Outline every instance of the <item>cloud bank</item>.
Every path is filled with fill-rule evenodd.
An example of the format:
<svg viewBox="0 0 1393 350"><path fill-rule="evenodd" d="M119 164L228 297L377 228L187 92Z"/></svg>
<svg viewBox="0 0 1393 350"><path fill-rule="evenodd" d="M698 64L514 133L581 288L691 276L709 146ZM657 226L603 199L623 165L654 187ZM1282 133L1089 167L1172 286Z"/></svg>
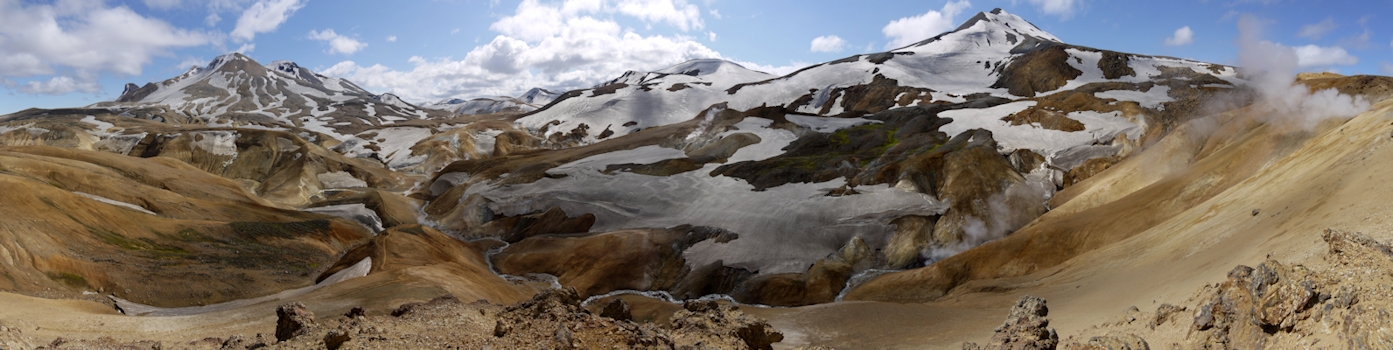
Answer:
<svg viewBox="0 0 1393 350"><path fill-rule="evenodd" d="M644 35L618 24L615 17L630 17L653 25L666 26L684 32L705 28L697 6L682 0L637 1L633 0L569 0L558 3L545 3L535 0L525 0L518 4L513 13L496 20L489 28L499 34L486 44L474 48L461 59L412 57L407 61L413 66L408 70L398 70L378 64L364 67L352 61L344 61L322 71L323 74L347 78L366 88L394 93L408 100L432 102L449 98L516 94L534 87L562 90L589 87L593 84L611 79L629 70L652 71L693 59L726 58L689 36ZM779 74L790 72L799 66L772 67L740 62L748 68Z"/></svg>

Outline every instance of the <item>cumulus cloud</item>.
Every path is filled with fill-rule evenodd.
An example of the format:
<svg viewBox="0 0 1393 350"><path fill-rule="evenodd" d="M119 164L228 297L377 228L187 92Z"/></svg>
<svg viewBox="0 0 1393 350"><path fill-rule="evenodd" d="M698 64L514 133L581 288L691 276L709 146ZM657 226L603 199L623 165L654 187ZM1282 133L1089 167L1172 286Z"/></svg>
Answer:
<svg viewBox="0 0 1393 350"><path fill-rule="evenodd" d="M1317 40L1331 32L1337 27L1337 23L1331 18L1327 18L1326 20L1313 24L1302 26L1297 35L1299 37L1308 38L1313 40Z"/></svg>
<svg viewBox="0 0 1393 350"><path fill-rule="evenodd" d="M1303 68L1316 67L1328 67L1338 65L1354 65L1358 63L1358 58L1350 54L1344 49L1340 47L1322 47L1314 45L1307 45L1294 48L1296 54L1298 59L1298 65Z"/></svg>
<svg viewBox="0 0 1393 350"><path fill-rule="evenodd" d="M972 5L966 0L946 3L941 10L932 10L917 16L901 18L893 21L883 27L882 32L890 39L885 48L890 49L901 47L930 38L954 28L958 24L953 18Z"/></svg>
<svg viewBox="0 0 1393 350"><path fill-rule="evenodd" d="M615 5L619 13L635 17L648 22L666 23L685 31L692 29L701 29L704 25L701 18L699 9L695 5L689 4L684 0L619 0Z"/></svg>
<svg viewBox="0 0 1393 350"><path fill-rule="evenodd" d="M842 38L834 35L828 36L821 36L813 39L811 43L811 51L816 52L838 52L842 51L846 43Z"/></svg>
<svg viewBox="0 0 1393 350"><path fill-rule="evenodd" d="M393 36L388 36L386 39L387 42L396 42L397 40L397 36Z"/></svg>
<svg viewBox="0 0 1393 350"><path fill-rule="evenodd" d="M1070 19L1074 15L1076 8L1083 1L1079 0L1029 0L1028 2L1036 6L1041 11L1047 14L1056 15L1060 16L1064 20Z"/></svg>
<svg viewBox="0 0 1393 350"><path fill-rule="evenodd" d="M602 0L570 0L554 3L526 0L518 4L514 12L499 19L489 27L499 34L485 44L475 47L462 58L436 57L410 57L411 69L399 70L378 64L365 66L347 60L323 70L322 74L347 78L362 86L372 89L390 91L411 101L433 101L449 98L494 95L513 95L534 87L563 90L588 87L613 78L629 70L652 71L692 59L725 57L688 36L643 35L620 25L613 17L625 16L682 30L702 27L696 7L684 1L659 1L643 4L632 1ZM774 73L793 70L798 67L767 67L738 62L750 68Z"/></svg>
<svg viewBox="0 0 1393 350"><path fill-rule="evenodd" d="M1262 39L1262 26L1260 20L1250 15L1243 15L1238 22L1239 30L1238 45L1240 50L1238 57L1244 75L1249 81L1248 85L1258 93L1259 99L1254 106L1263 110L1271 122L1289 122L1304 127L1309 128L1324 120L1339 117L1351 117L1369 109L1370 103L1365 98L1341 94L1336 89L1327 89L1313 92L1303 85L1294 84L1298 69L1305 66L1302 52L1304 47L1295 49ZM1326 51L1316 46L1316 51Z"/></svg>
<svg viewBox="0 0 1393 350"><path fill-rule="evenodd" d="M23 5L15 0L0 0L0 78L24 78L47 75L62 74L42 82L32 81L18 87L22 92L56 94L75 91L91 92L96 90L96 79L103 73L114 73L124 75L140 75L143 67L156 56L169 56L172 48L199 46L211 43L210 34L177 28L159 20L144 17L124 6L108 7L100 2L60 2L50 5Z"/></svg>
<svg viewBox="0 0 1393 350"><path fill-rule="evenodd" d="M328 54L342 53L346 55L350 55L366 47L368 44L362 42L355 39L339 35L332 29L327 29L323 31L310 30L309 34L309 38L327 43L330 47Z"/></svg>
<svg viewBox="0 0 1393 350"><path fill-rule="evenodd" d="M1176 30L1173 35L1165 40L1165 45L1172 46L1181 46L1193 43L1193 31L1187 26L1185 26Z"/></svg>
<svg viewBox="0 0 1393 350"><path fill-rule="evenodd" d="M244 42L253 40L255 35L274 31L296 11L305 5L301 0L260 0L253 4L242 13L230 35L235 40Z"/></svg>
<svg viewBox="0 0 1393 350"><path fill-rule="evenodd" d="M95 79L81 79L81 80L66 76L58 76L45 81L31 81L19 86L18 90L23 93L30 94L37 94L60 95L74 92L97 93L100 89Z"/></svg>

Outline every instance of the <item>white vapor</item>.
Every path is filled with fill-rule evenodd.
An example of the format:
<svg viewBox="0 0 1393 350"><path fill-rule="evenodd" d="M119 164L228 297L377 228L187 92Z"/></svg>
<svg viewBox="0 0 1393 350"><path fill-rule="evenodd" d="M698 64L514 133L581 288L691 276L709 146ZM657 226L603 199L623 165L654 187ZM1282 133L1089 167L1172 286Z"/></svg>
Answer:
<svg viewBox="0 0 1393 350"><path fill-rule="evenodd" d="M932 10L917 16L901 18L893 21L882 28L883 34L891 41L885 45L887 49L902 47L916 42L924 40L953 29L957 24L955 17L972 5L966 0L946 3L941 10Z"/></svg>
<svg viewBox="0 0 1393 350"><path fill-rule="evenodd" d="M1174 32L1173 36L1165 40L1165 45L1172 46L1181 46L1193 43L1193 36L1194 34L1190 27L1186 26L1178 29Z"/></svg>
<svg viewBox="0 0 1393 350"><path fill-rule="evenodd" d="M1297 70L1301 67L1301 48L1294 49L1262 39L1262 28L1259 20L1251 15L1243 15L1238 22L1239 35L1237 42L1239 49L1238 58L1242 72L1259 96L1254 105L1270 116L1269 122L1290 122L1305 128L1311 128L1323 120L1334 118L1351 117L1368 110L1372 104L1361 96L1343 95L1333 88L1312 92L1305 86L1295 83Z"/></svg>

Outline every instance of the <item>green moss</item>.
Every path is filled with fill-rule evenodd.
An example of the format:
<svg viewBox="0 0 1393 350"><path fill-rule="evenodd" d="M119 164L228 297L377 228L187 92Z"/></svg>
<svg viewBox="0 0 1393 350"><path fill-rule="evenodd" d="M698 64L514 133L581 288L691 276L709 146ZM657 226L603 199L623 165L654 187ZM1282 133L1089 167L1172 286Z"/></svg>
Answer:
<svg viewBox="0 0 1393 350"><path fill-rule="evenodd" d="M179 247L170 245L162 244L148 238L132 239L123 235L107 230L88 226L89 232L104 242L127 250L140 251L150 253L155 258L160 259L179 258L191 256L191 252Z"/></svg>
<svg viewBox="0 0 1393 350"><path fill-rule="evenodd" d="M298 237L308 234L321 233L328 230L330 226L330 221L323 219L296 222L234 222L229 224L235 233L239 235L251 238L272 237L289 239Z"/></svg>
<svg viewBox="0 0 1393 350"><path fill-rule="evenodd" d="M88 288L90 286L83 276L65 272L51 272L46 274L50 279L76 289Z"/></svg>

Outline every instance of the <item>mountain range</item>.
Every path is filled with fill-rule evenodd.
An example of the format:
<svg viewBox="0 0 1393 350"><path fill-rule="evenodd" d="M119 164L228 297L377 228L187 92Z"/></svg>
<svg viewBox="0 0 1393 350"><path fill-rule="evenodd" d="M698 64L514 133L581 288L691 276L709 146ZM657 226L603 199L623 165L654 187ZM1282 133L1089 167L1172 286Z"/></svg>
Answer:
<svg viewBox="0 0 1393 350"><path fill-rule="evenodd" d="M56 311L16 342L70 333L184 341L266 329L273 305L298 299L323 316L361 307L373 323L403 314L440 296L500 303L555 303L577 318L579 308L619 305L635 319L668 319L676 312L711 312L700 299L735 303L783 333L784 344L890 348L960 346L965 341L1009 342L1027 338L1001 332L1027 330L1042 349L1061 344L1035 295L1048 299L1054 326L1080 344L1127 342L1181 347L1299 344L1331 314L1349 324L1378 323L1350 302L1311 314L1345 290L1266 258L1282 257L1315 264L1322 229L1375 230L1380 224L1344 224L1379 215L1377 170L1389 129L1393 78L1306 73L1293 82L1291 99L1316 94L1341 95L1367 112L1311 123L1289 123L1244 68L1071 45L1014 14L999 9L977 14L954 30L887 52L855 55L777 76L724 60L700 58L651 72L631 71L588 88L557 93L537 87L517 96L448 99L420 106L279 60L266 65L234 52L164 81L128 86L116 100L77 108L23 111L0 117L0 267L0 304L40 305ZM1371 237L1323 232L1333 259L1365 259L1351 254L1385 247ZM486 320L478 345L530 326ZM135 331L163 316L191 320L160 336ZM58 325L88 315L117 331ZM1348 327L1327 338L1369 337L1369 328ZM740 333L746 344L767 344L767 333ZM1007 311L1022 327L994 327ZM484 318L505 316L487 306L471 306ZM0 315L4 319L37 313L27 306ZM1361 306L1393 305L1393 298L1371 297ZM1277 312L1255 299L1295 305ZM91 314L99 308L143 317ZM575 296L543 291L552 287L572 288ZM1236 276L1233 265L1258 265ZM80 307L52 299L77 299Z"/></svg>

